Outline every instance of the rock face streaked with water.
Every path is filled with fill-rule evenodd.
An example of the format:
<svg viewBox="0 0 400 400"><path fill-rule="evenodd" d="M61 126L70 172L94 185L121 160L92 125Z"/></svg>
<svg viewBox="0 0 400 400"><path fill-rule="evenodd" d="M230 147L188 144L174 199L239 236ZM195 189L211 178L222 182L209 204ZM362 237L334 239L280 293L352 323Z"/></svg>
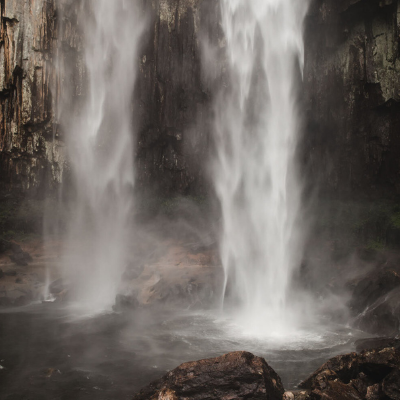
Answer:
<svg viewBox="0 0 400 400"><path fill-rule="evenodd" d="M391 144L397 144L398 119L397 104L399 85L396 79L399 61L397 49L398 1L360 0L356 1L314 0L306 21L305 74L308 125L303 144L306 163L309 167L307 174L333 194L337 191L349 193L357 192L368 193L372 187L379 197L383 188L389 196L396 192L399 182L397 173L398 147ZM205 191L205 173L198 164L210 151L209 123L202 125L212 107L213 90L217 83L204 80L204 72L199 64L204 53L201 43L207 30L218 46L223 46L223 34L219 25L220 14L218 2L206 0L155 0L151 3L152 15L146 49L141 53L142 61L138 104L150 106L141 116L138 168L141 185L157 187L162 183L164 194ZM0 188L37 193L40 187L57 187L65 170L65 138L58 126L55 109L56 99L49 88L62 84L54 69L58 46L64 46L77 69L66 83L79 95L82 89L82 26L77 26L78 2L54 1L1 0L0 98L2 121L0 136ZM60 12L65 16L68 27L60 38L57 31L61 21L55 17ZM184 65L186 73L177 72L171 80L165 79L179 66L181 72ZM194 121L196 110L200 110L199 129ZM209 56L217 60L218 53ZM368 119L360 118L366 112ZM168 85L168 98L164 97Z"/></svg>

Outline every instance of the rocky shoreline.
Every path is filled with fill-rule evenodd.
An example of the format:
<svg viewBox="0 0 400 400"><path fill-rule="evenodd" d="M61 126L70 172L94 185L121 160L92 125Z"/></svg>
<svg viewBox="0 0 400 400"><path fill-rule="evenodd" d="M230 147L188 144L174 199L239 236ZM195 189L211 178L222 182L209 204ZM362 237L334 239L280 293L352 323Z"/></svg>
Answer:
<svg viewBox="0 0 400 400"><path fill-rule="evenodd" d="M336 356L325 363L308 378L299 385L300 390L285 392L280 378L264 359L247 352L233 352L216 358L184 363L161 378L147 386L134 396L132 400L218 400L222 399L231 400L242 399L289 400L400 400L400 339L381 339L361 340L356 342L357 352Z"/></svg>

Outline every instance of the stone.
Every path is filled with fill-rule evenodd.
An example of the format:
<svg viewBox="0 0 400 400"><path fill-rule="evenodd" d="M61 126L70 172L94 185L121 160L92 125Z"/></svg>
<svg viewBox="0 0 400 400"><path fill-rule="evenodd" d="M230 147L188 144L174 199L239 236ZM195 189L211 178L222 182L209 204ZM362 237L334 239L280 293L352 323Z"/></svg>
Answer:
<svg viewBox="0 0 400 400"><path fill-rule="evenodd" d="M349 306L354 317L353 325L357 328L376 335L387 336L395 336L400 328L400 307L398 307L400 299L400 276L399 267L393 263L373 270L361 279L354 282L352 286L352 296L349 302Z"/></svg>
<svg viewBox="0 0 400 400"><path fill-rule="evenodd" d="M319 188L324 195L334 198L359 198L362 194L369 198L396 198L400 189L400 177L399 172L400 148L392 148L397 141L400 128L400 82L398 78L400 63L398 55L398 33L399 17L397 2L372 0L319 0L312 1L306 25L305 48L304 89L306 94L307 124L303 145L304 159L307 165L307 179Z"/></svg>
<svg viewBox="0 0 400 400"><path fill-rule="evenodd" d="M377 380L381 380L387 375L394 369L400 368L400 350L389 346L389 348L370 350L366 350L360 353L358 357L358 361L359 369L363 372L368 376L372 376Z"/></svg>
<svg viewBox="0 0 400 400"><path fill-rule="evenodd" d="M315 400L363 400L363 397L359 394L357 390L350 385L344 383L337 380L338 381L330 381L325 389L323 390L316 389L311 392L310 399Z"/></svg>
<svg viewBox="0 0 400 400"><path fill-rule="evenodd" d="M331 381L334 381L338 379L338 375L333 371L328 369L321 371L316 377L313 383L313 387L317 389L324 390L328 388Z"/></svg>
<svg viewBox="0 0 400 400"><path fill-rule="evenodd" d="M400 302L400 288L396 288L390 292L383 295L374 303L368 306L366 310L357 316L352 325L357 328L376 335L380 335L393 336L397 335L400 329L400 310L399 306Z"/></svg>
<svg viewBox="0 0 400 400"><path fill-rule="evenodd" d="M394 369L383 381L382 386L383 392L389 399L394 400L400 400L400 372L398 369Z"/></svg>
<svg viewBox="0 0 400 400"><path fill-rule="evenodd" d="M355 284L352 293L352 297L349 303L349 306L355 314L361 313L369 306L376 302L380 298L396 288L400 286L400 274L394 269L388 268L375 270L373 271Z"/></svg>
<svg viewBox="0 0 400 400"><path fill-rule="evenodd" d="M361 340L356 343L361 352L342 355L332 358L298 386L311 390L310 399L339 400L351 399L382 400L400 400L400 339L376 338L374 339Z"/></svg>
<svg viewBox="0 0 400 400"><path fill-rule="evenodd" d="M224 399L237 400L246 398L256 400L282 400L284 392L280 378L272 368L268 366L265 360L246 352L234 352L215 358L185 363L143 389L133 397L133 400L149 400L164 399L173 400L177 399L204 400L219 400Z"/></svg>
<svg viewBox="0 0 400 400"><path fill-rule="evenodd" d="M382 398L382 394L381 385L377 383L377 384L372 385L367 388L367 392L365 396L365 399L368 400L379 400Z"/></svg>
<svg viewBox="0 0 400 400"><path fill-rule="evenodd" d="M369 378L363 373L359 373L357 378L350 381L351 386L356 389L359 394L363 397L367 396L368 387L373 384L374 381Z"/></svg>
<svg viewBox="0 0 400 400"><path fill-rule="evenodd" d="M397 349L400 348L400 339L383 337L380 338L359 339L355 343L357 352L361 352L365 350L381 350L387 348L392 347Z"/></svg>
<svg viewBox="0 0 400 400"><path fill-rule="evenodd" d="M297 390L295 391L289 391L285 392L283 396L283 400L309 400L310 398L310 391L302 390Z"/></svg>
<svg viewBox="0 0 400 400"><path fill-rule="evenodd" d="M308 389L323 388L322 382L325 383L331 379L338 378L346 382L356 378L359 371L359 362L357 353L348 353L350 354L336 356L324 364L307 379L300 383L299 387L303 389Z"/></svg>
<svg viewBox="0 0 400 400"><path fill-rule="evenodd" d="M306 120L307 127L302 147L307 165L307 179L321 186L322 192L340 195L351 192L382 195L382 191L393 196L399 192L397 133L399 129L399 58L397 54L399 15L393 1L313 0L306 20L304 81ZM164 194L203 193L207 190L207 175L204 160L209 154L212 140L213 89L224 83L220 72L223 68L224 40L221 29L219 2L207 0L152 0L145 3L149 24L148 35L143 39L138 59L138 78L134 110L138 133L135 147L137 158L137 184L141 189L158 190ZM66 57L74 67L68 82L75 100L84 93L84 62L82 54L82 34L79 22L80 1L37 0L33 3L2 0L0 64L0 144L0 183L7 188L21 189L25 192L38 190L42 187L57 187L67 173L65 145L55 112L62 80L55 69L57 49L67 48ZM205 58L212 58L213 69L204 67ZM55 86L57 95L51 93ZM57 62L67 61L60 57Z"/></svg>

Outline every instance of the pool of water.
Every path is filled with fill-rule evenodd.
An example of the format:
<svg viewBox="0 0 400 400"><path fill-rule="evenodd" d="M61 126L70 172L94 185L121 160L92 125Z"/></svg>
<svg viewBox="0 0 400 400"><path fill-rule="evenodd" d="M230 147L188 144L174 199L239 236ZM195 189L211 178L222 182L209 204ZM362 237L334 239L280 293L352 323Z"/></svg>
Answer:
<svg viewBox="0 0 400 400"><path fill-rule="evenodd" d="M230 351L245 350L265 358L281 377L286 389L294 389L297 384L331 357L354 350L354 342L366 335L345 327L326 323L293 332L288 332L283 336L278 334L253 337L244 333L231 321L210 312L173 312L165 310L153 311L143 310L130 313L102 313L94 315L76 308L51 304L36 304L21 308L0 310L0 399L10 400L119 399L128 399L143 386L184 362L221 355Z"/></svg>

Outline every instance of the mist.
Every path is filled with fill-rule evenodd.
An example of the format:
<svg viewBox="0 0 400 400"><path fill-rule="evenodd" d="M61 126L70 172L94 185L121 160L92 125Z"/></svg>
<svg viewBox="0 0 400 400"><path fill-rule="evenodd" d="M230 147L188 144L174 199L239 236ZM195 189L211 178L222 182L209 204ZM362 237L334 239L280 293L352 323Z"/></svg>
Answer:
<svg viewBox="0 0 400 400"><path fill-rule="evenodd" d="M395 49L395 5L333 4L331 0L153 0L38 0L34 2L1 1L0 80L0 317L0 380L6 399L91 399L128 398L183 363L243 350L265 358L288 390L292 390L331 357L357 350L358 339L398 335L400 207L397 203L399 185L396 158L398 122Z"/></svg>

